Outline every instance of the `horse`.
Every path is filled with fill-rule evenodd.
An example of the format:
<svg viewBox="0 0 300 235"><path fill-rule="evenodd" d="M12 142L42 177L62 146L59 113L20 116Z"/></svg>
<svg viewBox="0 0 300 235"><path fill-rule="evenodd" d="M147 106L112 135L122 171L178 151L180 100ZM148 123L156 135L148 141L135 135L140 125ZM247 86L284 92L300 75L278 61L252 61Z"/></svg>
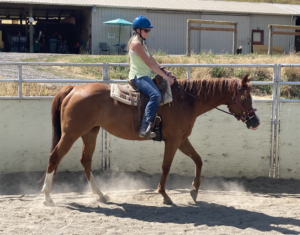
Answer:
<svg viewBox="0 0 300 235"><path fill-rule="evenodd" d="M138 111L136 107L124 104L110 97L110 85L99 83L92 83L75 86L69 85L61 89L53 99L52 108L52 145L42 190L45 196L44 205L51 206L55 205L50 196L50 192L54 175L61 160L67 153L77 139L81 137L83 141L82 151L80 160L92 192L98 196L99 201L104 202L109 201L109 196L101 192L91 171L92 158L95 148L97 135L101 127L111 134L122 139L143 141L147 139L138 136L139 123L132 123ZM174 204L165 189L166 180L175 154L178 149L194 161L195 165L195 177L192 183L194 189L190 191L191 198L196 202L201 180L202 159L191 144L188 138L192 131L196 118L202 114L222 104L227 105L231 114L246 124L246 128L256 130L260 123L257 111L253 106L252 88L248 74L241 79L235 78L213 78L189 80L176 80L171 87L173 98L171 105L166 104L158 108L157 113L162 118L162 139L165 143L164 156L162 166L162 173L158 187L158 193L162 195L164 204Z"/></svg>

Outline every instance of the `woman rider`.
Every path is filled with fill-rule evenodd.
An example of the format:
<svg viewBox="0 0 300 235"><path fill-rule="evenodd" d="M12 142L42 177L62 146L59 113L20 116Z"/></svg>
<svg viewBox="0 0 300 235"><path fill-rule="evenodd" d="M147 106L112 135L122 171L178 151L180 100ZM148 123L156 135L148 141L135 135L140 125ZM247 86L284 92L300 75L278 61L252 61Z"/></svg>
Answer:
<svg viewBox="0 0 300 235"><path fill-rule="evenodd" d="M156 136L154 132L151 132L151 124L157 111L161 99L161 95L159 91L154 83L151 78L151 70L165 79L172 85L174 82L171 76L171 72L167 71L164 72L160 69L163 69L159 63L157 63L149 52L146 45L144 44L144 40L148 37L150 30L153 27L150 22L145 16L140 16L135 18L132 25L136 35L129 40L128 45L129 52L130 64L129 80L135 84L141 92L142 92L150 98L145 110L139 132L139 136L150 139Z"/></svg>

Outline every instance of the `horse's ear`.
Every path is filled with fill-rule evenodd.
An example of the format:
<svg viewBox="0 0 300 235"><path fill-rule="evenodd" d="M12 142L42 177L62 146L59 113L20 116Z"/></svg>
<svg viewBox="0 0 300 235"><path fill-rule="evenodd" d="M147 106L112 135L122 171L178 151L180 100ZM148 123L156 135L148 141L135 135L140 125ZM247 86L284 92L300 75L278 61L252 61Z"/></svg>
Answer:
<svg viewBox="0 0 300 235"><path fill-rule="evenodd" d="M248 75L248 82L249 84L252 77L252 73L249 77Z"/></svg>
<svg viewBox="0 0 300 235"><path fill-rule="evenodd" d="M242 87L247 85L248 81L249 82L252 75L248 76L248 74L247 74L243 77L242 82Z"/></svg>

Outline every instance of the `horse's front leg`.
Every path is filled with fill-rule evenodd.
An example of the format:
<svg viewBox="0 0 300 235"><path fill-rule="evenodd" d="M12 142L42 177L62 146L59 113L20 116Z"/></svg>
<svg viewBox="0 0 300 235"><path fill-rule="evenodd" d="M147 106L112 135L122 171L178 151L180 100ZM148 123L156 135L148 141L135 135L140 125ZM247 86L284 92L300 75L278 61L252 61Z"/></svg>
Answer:
<svg viewBox="0 0 300 235"><path fill-rule="evenodd" d="M179 141L175 139L171 140L166 140L165 143L165 150L163 163L162 168L162 173L159 185L158 186L158 193L162 195L163 197L163 203L166 204L173 204L172 200L171 199L167 194L165 191L165 185L167 176L170 170L173 159L176 152L180 144L180 141Z"/></svg>
<svg viewBox="0 0 300 235"><path fill-rule="evenodd" d="M187 138L185 141L184 140L180 146L179 145L179 150L182 151L182 152L193 160L196 166L195 178L192 184L194 186L194 190L191 190L190 193L194 201L196 202L197 196L201 181L201 171L203 163L202 162L201 158L195 150Z"/></svg>

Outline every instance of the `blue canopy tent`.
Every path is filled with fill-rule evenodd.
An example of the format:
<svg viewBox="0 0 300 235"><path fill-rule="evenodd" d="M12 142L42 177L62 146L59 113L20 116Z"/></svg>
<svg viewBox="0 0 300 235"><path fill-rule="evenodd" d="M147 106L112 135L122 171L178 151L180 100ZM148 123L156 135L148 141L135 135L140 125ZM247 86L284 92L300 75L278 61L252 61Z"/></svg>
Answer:
<svg viewBox="0 0 300 235"><path fill-rule="evenodd" d="M127 21L123 19L118 18L118 19L113 20L104 22L102 22L108 25L114 25L119 26L119 44L118 44L120 47L120 32L121 26L132 26L132 23ZM119 54L119 51L118 52Z"/></svg>

